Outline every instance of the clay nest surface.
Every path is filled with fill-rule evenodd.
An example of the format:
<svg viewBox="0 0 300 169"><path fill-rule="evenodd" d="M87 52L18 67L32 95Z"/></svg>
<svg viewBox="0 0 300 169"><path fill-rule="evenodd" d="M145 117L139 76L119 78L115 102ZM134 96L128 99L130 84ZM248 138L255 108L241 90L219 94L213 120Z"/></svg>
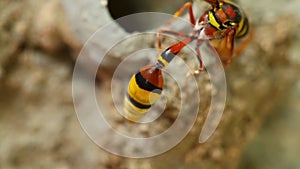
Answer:
<svg viewBox="0 0 300 169"><path fill-rule="evenodd" d="M83 7L76 1L69 5L67 0L62 2L69 7L61 5L60 1L41 1L30 0L26 1L0 1L0 42L1 47L0 68L1 90L0 105L1 109L0 118L0 168L173 168L234 168L237 164L244 147L255 135L262 124L296 80L299 70L295 45L299 40L299 23L296 16L279 14L274 12L275 17L244 2L242 2L249 14L255 31L255 38L242 55L234 60L232 64L226 68L227 88L227 96L226 107L220 123L216 131L209 141L203 144L198 144L198 137L209 110L211 94L211 88L208 75L204 73L196 77L201 97L198 116L195 124L188 136L178 145L170 151L156 157L144 159L130 159L118 157L100 149L90 141L80 127L73 105L72 94L72 78L73 68L78 52L86 39L97 27L98 23L104 25L111 19L108 13L98 14L93 8L89 11L95 11L94 16L82 9L80 15L88 18L99 17L104 19L99 19L96 25L85 25L86 29L75 26L80 24L80 18L76 24L72 17L76 17L74 10ZM170 127L177 117L180 103L182 99L188 99L189 104L183 105L188 108L192 106L194 99L188 96L188 92L182 98L177 84L169 76L165 74L165 84L163 96L167 98L166 109L162 116L154 122L130 127L124 119L113 113L106 114L114 128L132 136L151 136L161 132ZM141 48L155 46L155 36L139 36L120 30L121 36L136 36L136 39L124 41L123 47L111 51L110 57L99 70L96 90L98 101L107 105L107 110L115 110L115 105L111 97L111 82L114 71L125 56ZM196 66L190 51L186 49L178 55L192 68ZM119 80L114 89L123 92L125 84ZM137 62L131 67L138 67L142 64L146 64L151 58ZM82 65L82 69L89 73L88 64L94 61L89 61ZM166 39L164 43L165 48L174 41ZM173 66L179 69L182 63L174 61ZM107 38L99 39L100 44L112 35L108 34ZM124 99L121 93L117 101ZM102 12L108 10L101 6ZM88 32L83 35L77 32ZM129 148L123 151L131 151ZM68 10L73 9L73 13Z"/></svg>

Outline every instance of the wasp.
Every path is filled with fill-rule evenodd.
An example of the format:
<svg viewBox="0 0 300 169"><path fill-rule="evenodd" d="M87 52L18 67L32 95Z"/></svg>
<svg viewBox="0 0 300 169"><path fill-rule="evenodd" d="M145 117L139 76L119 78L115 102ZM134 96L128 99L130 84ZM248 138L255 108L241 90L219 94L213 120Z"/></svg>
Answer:
<svg viewBox="0 0 300 169"><path fill-rule="evenodd" d="M146 112L150 109L151 105L155 103L159 98L163 88L163 79L161 69L166 68L167 66L172 60L185 46L193 41L196 41L195 49L199 65L198 69L191 73L193 75L198 74L204 70L201 55L199 48L203 42L209 42L211 47L215 49L223 65L226 66L231 62L234 57L240 54L249 43L253 36L252 30L247 17L243 10L234 2L229 0L204 0L210 4L210 8L203 13L197 20L195 19L192 7L192 3L190 2L185 3L174 15L173 19L175 19L181 15L187 8L188 10L190 22L193 27L193 31L189 35L170 30L160 30L158 33L157 40L158 50L161 51L157 59L155 64L143 68L136 74L132 77L129 83L124 105L125 105L125 115L128 120L135 122L142 118ZM174 44L162 51L160 34L166 33L182 38L182 40ZM242 39L239 46L235 47L235 40Z"/></svg>

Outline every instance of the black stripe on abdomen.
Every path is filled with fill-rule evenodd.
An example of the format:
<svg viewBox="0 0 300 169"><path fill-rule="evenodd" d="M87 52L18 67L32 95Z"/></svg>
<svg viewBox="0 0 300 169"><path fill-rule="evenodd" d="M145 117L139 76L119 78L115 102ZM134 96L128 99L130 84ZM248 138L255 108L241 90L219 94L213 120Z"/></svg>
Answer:
<svg viewBox="0 0 300 169"><path fill-rule="evenodd" d="M148 105L142 104L138 102L132 98L131 98L129 94L127 93L126 95L128 99L130 102L131 103L136 107L142 109L148 109L152 106L150 105Z"/></svg>
<svg viewBox="0 0 300 169"><path fill-rule="evenodd" d="M160 88L152 84L143 77L140 72L135 75L135 79L137 84L140 88L150 92L157 93L157 94L161 94L162 88Z"/></svg>

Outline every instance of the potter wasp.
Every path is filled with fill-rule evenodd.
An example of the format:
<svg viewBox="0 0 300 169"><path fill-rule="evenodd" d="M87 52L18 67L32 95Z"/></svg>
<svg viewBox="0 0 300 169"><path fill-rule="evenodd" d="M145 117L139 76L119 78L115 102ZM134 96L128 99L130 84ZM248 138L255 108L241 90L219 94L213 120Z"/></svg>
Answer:
<svg viewBox="0 0 300 169"><path fill-rule="evenodd" d="M213 47L217 53L223 65L226 66L231 62L233 58L241 53L251 40L253 35L248 19L244 12L235 2L228 0L204 0L210 4L210 8L203 13L197 20L195 19L192 7L192 3L190 2L185 3L173 16L173 20L181 15L187 8L188 10L190 22L193 27L191 34L187 35L182 33L170 30L159 30L157 41L159 51L161 52L157 59L155 64L147 66L141 69L137 74L133 75L130 81L124 103L125 109L125 115L128 120L135 122L142 118L146 112L150 109L151 105L155 103L159 98L163 88L163 79L161 69L166 68L167 66L172 60L185 46L193 41L197 42L196 43L195 49L200 68L190 74L198 74L204 70L200 50L199 48L203 42L209 42L211 47ZM161 41L160 35L163 33L173 35L183 39L162 51ZM234 47L235 39L242 39L238 46Z"/></svg>

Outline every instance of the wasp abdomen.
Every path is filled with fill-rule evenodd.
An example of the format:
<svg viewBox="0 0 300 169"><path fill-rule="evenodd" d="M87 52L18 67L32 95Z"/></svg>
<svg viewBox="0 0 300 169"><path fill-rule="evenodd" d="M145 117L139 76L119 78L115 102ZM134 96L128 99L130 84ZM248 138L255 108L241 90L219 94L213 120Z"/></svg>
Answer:
<svg viewBox="0 0 300 169"><path fill-rule="evenodd" d="M127 92L124 103L125 109L125 117L130 121L136 122L141 119L144 115L159 98L161 94L163 86L163 80L161 70L152 65L143 68L136 74L132 76L128 86Z"/></svg>

